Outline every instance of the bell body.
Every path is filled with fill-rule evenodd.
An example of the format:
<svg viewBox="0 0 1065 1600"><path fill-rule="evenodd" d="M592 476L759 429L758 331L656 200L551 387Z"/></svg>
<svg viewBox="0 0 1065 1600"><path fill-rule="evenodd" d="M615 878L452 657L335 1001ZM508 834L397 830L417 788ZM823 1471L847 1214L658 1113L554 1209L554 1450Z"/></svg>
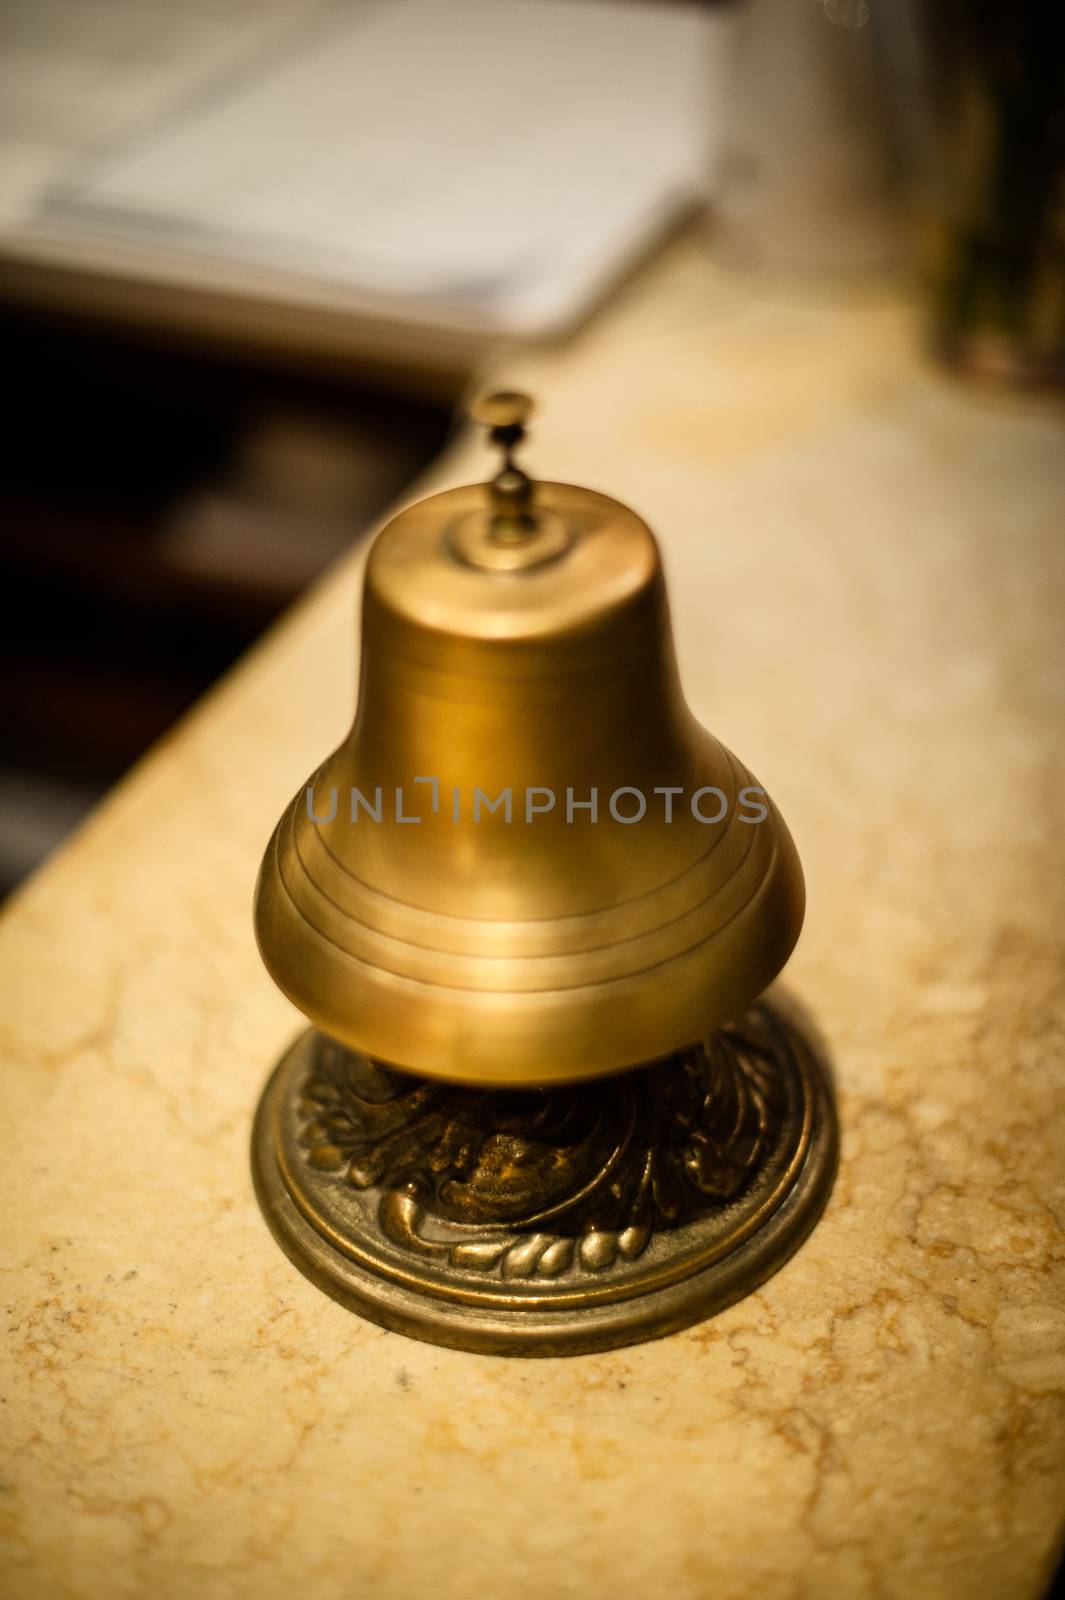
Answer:
<svg viewBox="0 0 1065 1600"><path fill-rule="evenodd" d="M266 852L256 893L256 929L264 961L281 988L324 1032L372 1056L428 1077L497 1086L552 1083L609 1073L681 1049L743 1011L781 969L797 938L803 915L803 879L791 838L768 796L741 794L757 782L691 715L680 689L658 548L642 520L613 500L580 488L540 483L535 500L542 537L514 554L488 530L484 485L438 494L400 514L378 537L366 566L358 706L351 734L292 800Z"/></svg>

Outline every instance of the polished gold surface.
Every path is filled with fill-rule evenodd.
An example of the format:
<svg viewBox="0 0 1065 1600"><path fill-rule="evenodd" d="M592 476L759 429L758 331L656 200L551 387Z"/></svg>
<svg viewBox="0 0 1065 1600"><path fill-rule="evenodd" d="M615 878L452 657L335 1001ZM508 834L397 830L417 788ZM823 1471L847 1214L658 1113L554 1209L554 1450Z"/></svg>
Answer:
<svg viewBox="0 0 1065 1600"><path fill-rule="evenodd" d="M534 483L520 528L501 512L493 485L473 485L433 496L403 511L379 535L366 567L358 707L351 732L288 806L265 855L256 896L256 928L263 957L276 982L321 1030L348 1046L427 1077L496 1086L560 1083L605 1074L682 1049L744 1011L779 971L797 939L804 906L801 870L787 828L766 796L761 821L742 793L758 786L740 762L692 717L679 686L659 551L651 533L635 512L599 493L565 484ZM529 408L522 397L504 396L481 412L509 461Z"/></svg>
<svg viewBox="0 0 1065 1600"><path fill-rule="evenodd" d="M674 1331L748 1293L791 1255L821 1214L836 1170L836 1133L824 1067L779 1009L761 1002L736 1023L679 1055L603 1082L525 1091L487 1091L429 1082L393 1071L310 1030L297 1041L278 1067L260 1107L253 1144L253 1169L263 1211L281 1245L303 1272L334 1297L381 1325L431 1342L481 1352L544 1357L606 1349Z"/></svg>

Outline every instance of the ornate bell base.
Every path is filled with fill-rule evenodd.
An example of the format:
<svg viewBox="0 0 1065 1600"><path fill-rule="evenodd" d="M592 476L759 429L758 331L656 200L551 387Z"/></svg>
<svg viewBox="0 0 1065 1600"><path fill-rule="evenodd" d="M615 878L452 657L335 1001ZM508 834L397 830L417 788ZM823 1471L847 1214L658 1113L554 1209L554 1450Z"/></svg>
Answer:
<svg viewBox="0 0 1065 1600"><path fill-rule="evenodd" d="M279 1243L300 1270L332 1296L377 1324L413 1337L466 1350L524 1356L568 1355L616 1347L673 1332L740 1299L780 1267L799 1246L824 1210L837 1166L837 1125L828 1074L813 1050L776 1005L764 1000L704 1044L614 1078L539 1090L497 1091L425 1082L348 1050L311 1029L283 1056L263 1095L254 1127L252 1162L259 1203Z"/></svg>

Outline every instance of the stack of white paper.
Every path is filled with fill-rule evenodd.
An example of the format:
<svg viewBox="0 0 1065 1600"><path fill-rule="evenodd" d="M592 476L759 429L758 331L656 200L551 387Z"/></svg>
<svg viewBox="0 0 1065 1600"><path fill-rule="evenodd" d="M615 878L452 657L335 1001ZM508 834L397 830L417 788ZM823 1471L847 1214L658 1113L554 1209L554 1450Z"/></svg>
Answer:
<svg viewBox="0 0 1065 1600"><path fill-rule="evenodd" d="M52 216L200 256L252 262L346 287L395 314L495 331L542 334L578 316L638 249L704 186L709 166L708 125L721 58L721 29L695 8L550 0L387 0L379 5L327 7L275 58L115 154L77 188L54 197Z"/></svg>

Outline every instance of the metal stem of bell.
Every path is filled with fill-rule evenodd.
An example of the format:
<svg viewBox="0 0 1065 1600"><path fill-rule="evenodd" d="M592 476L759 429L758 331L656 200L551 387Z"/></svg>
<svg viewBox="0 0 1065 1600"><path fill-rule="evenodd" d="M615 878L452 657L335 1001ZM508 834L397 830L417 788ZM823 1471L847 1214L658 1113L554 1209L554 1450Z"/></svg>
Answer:
<svg viewBox="0 0 1065 1600"><path fill-rule="evenodd" d="M493 511L490 526L491 536L500 542L509 543L517 542L535 532L536 522L531 510L532 484L527 474L514 463L513 452L525 437L524 421L514 420L491 428L489 439L503 450L502 468L491 482L490 493Z"/></svg>
<svg viewBox="0 0 1065 1600"><path fill-rule="evenodd" d="M491 536L500 542L513 543L526 538L536 531L536 519L531 511L532 485L528 477L508 459L504 467L491 483L491 497L493 512L490 523Z"/></svg>

